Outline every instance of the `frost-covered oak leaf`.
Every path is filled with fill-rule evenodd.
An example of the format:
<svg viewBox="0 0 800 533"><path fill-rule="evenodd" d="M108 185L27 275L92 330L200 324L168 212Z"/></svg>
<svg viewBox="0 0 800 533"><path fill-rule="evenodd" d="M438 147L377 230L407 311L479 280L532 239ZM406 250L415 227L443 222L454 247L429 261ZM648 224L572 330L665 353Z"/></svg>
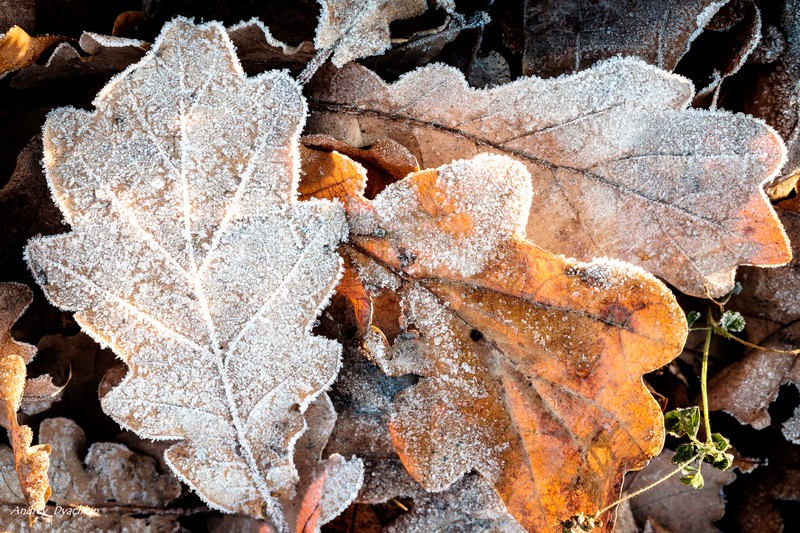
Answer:
<svg viewBox="0 0 800 533"><path fill-rule="evenodd" d="M393 442L408 472L429 491L442 491L475 469L493 485L516 520L529 531L552 531L560 521L581 512L591 515L618 496L625 471L639 468L660 451L664 437L662 413L640 378L679 355L687 334L684 316L667 287L642 270L610 259L583 263L542 251L524 237L532 193L530 178L523 164L506 157L484 153L471 160L460 160L436 169L418 172L388 186L373 200L344 201L352 229L347 249L368 291L388 287L401 293L402 329L391 344L379 329L373 327L366 340L373 358L391 375L422 375L420 383L396 395L389 424ZM358 171L338 191L364 191L364 171ZM304 182L300 190L317 189L326 195L335 189ZM610 531L613 520L604 515L604 531Z"/></svg>
<svg viewBox="0 0 800 533"><path fill-rule="evenodd" d="M430 64L388 85L368 69L354 63L320 77L312 92L310 133L326 133L358 147L387 136L407 146L418 159L422 168L431 168L483 152L507 155L525 164L533 179L534 198L528 223L528 236L544 249L585 260L608 256L634 263L669 281L683 292L704 297L724 295L731 290L737 264L778 265L791 259L787 238L761 187L779 172L786 151L778 135L760 120L727 112L687 109L693 94L692 82L636 60L615 58L574 75L552 79L526 78L489 90L471 89L456 68Z"/></svg>
<svg viewBox="0 0 800 533"><path fill-rule="evenodd" d="M424 13L427 8L427 0L318 0L321 6L320 20L316 32L314 44L318 50L332 50L331 59L334 65L340 67L350 61L364 57L378 54L391 47L391 42L389 24L394 21L410 18Z"/></svg>
<svg viewBox="0 0 800 533"><path fill-rule="evenodd" d="M84 330L113 349L130 367L126 378L102 399L103 409L122 425L145 438L180 440L164 454L173 471L215 508L259 516L266 513L283 525L277 495L290 494L296 479L292 449L304 426L302 411L337 375L340 349L336 343L310 334L310 328L340 275L341 262L334 249L346 226L342 207L326 201L296 202L297 140L307 110L298 85L284 73L272 71L248 79L241 69L225 29L216 23L198 26L183 18L169 23L144 59L118 76L96 97L94 112L63 108L49 115L44 133L46 171L53 195L72 228L72 233L33 240L25 250L31 270L54 304L72 311Z"/></svg>

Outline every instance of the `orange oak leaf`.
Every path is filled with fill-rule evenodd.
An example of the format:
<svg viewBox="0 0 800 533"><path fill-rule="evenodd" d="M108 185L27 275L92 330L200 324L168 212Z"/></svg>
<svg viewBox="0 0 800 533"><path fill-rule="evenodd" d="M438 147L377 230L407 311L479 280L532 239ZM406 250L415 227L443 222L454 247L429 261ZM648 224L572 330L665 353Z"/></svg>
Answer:
<svg viewBox="0 0 800 533"><path fill-rule="evenodd" d="M725 112L687 109L694 92L690 81L634 59L615 58L573 75L554 79L525 78L488 90L470 89L460 71L444 65L430 65L410 73L390 85L362 66L353 64L319 75L311 92L312 113L308 133L326 133L356 146L368 145L378 138L389 137L408 147L426 169L486 152L506 155L524 163L532 177L536 197L531 207L526 234L534 243L550 251L585 260L607 256L634 263L663 278L687 294L717 297L732 291L737 264L774 265L786 263L792 256L784 233L760 186L776 176L785 158L785 147L775 131L753 117Z"/></svg>
<svg viewBox="0 0 800 533"><path fill-rule="evenodd" d="M525 166L506 157L485 154L415 174L389 186L372 201L361 198L343 198L351 226L350 242L346 247L366 288L391 287L401 295L402 329L392 343L374 326L366 339L372 356L389 375L417 374L424 379L396 396L389 424L393 442L407 471L428 491L442 491L475 469L493 485L516 520L529 531L551 531L564 519L581 512L592 514L619 494L624 472L641 467L662 448L664 433L661 412L643 384L641 376L673 359L680 351L687 333L684 316L666 287L640 269L609 259L583 263L546 252L529 243L524 234L533 191ZM364 192L364 171L354 173L336 190ZM604 531L610 531L614 519L604 516Z"/></svg>
<svg viewBox="0 0 800 533"><path fill-rule="evenodd" d="M13 460L20 488L26 505L34 511L43 511L50 495L50 488L47 476L51 447L46 444L32 445L33 434L30 427L18 425L17 416L25 387L26 365L36 353L36 348L30 345L14 341L10 334L10 328L27 308L32 301L32 294L29 288L17 283L2 283L0 287L0 426L7 428L13 451Z"/></svg>

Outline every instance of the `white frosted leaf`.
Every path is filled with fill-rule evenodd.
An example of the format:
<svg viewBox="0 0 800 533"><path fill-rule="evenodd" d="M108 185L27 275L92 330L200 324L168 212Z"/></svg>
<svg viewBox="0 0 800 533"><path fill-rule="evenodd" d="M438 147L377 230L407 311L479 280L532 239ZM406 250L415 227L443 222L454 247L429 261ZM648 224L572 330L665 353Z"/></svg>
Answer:
<svg viewBox="0 0 800 533"><path fill-rule="evenodd" d="M687 109L693 91L690 81L633 59L612 58L578 74L551 79L525 78L488 90L471 89L460 72L446 65L429 65L388 84L362 66L353 64L319 77L310 102L315 112L309 124L309 133L326 133L358 147L387 136L408 147L424 168L432 168L484 152L507 155L525 164L532 177L534 194L527 226L528 237L544 249L583 260L606 256L634 263L669 281L683 292L704 297L724 295L732 289L737 264L780 265L792 258L785 234L761 187L777 175L785 157L785 147L774 130L751 116Z"/></svg>
<svg viewBox="0 0 800 533"><path fill-rule="evenodd" d="M271 71L252 78L245 78L225 29L219 24L196 25L183 18L169 23L144 59L115 78L96 98L94 112L60 108L50 115L45 127L45 163L50 187L73 232L32 241L25 252L31 269L55 305L76 311L75 318L88 333L114 350L130 369L122 383L103 398L103 407L118 423L145 438L180 440L164 454L173 471L215 508L259 516L265 513L284 524L275 494L291 491L296 480L292 447L305 426L301 412L334 378L339 366L339 345L309 333L315 318L339 278L341 260L333 250L346 229L340 205L324 201L296 202L297 140L307 110L299 87L286 73Z"/></svg>
<svg viewBox="0 0 800 533"><path fill-rule="evenodd" d="M317 28L314 44L318 50L333 50L332 62L339 67L350 61L367 56L379 54L390 47L391 43L389 25L392 21L405 19L422 14L427 8L426 0L319 0L321 7L320 21Z"/></svg>

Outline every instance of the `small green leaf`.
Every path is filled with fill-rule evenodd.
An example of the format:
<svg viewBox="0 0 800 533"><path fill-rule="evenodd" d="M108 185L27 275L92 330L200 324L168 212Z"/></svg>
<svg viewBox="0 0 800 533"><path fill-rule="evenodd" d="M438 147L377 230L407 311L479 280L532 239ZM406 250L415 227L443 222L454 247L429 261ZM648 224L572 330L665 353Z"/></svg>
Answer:
<svg viewBox="0 0 800 533"><path fill-rule="evenodd" d="M740 332L744 330L745 326L745 319L739 312L733 311L727 311L721 316L719 324L722 329L731 332Z"/></svg>
<svg viewBox="0 0 800 533"><path fill-rule="evenodd" d="M694 406L687 408L679 408L664 414L665 428L668 433L676 437L680 437L684 435L688 435L694 439L699 431L700 417L700 411L698 407Z"/></svg>
<svg viewBox="0 0 800 533"><path fill-rule="evenodd" d="M720 470L724 471L731 467L734 458L732 454L728 453L720 452L713 456L713 460L710 461L712 466Z"/></svg>
<svg viewBox="0 0 800 533"><path fill-rule="evenodd" d="M689 443L685 444L682 444L676 449L672 459L672 464L679 464L684 463L690 460L699 454L701 450L699 448L695 443Z"/></svg>
<svg viewBox="0 0 800 533"><path fill-rule="evenodd" d="M702 316L700 312L693 310L687 314L687 319L688 327L692 327L701 316Z"/></svg>
<svg viewBox="0 0 800 533"><path fill-rule="evenodd" d="M724 452L730 448L730 444L729 440L724 437L719 433L714 433L710 436L715 449L720 452Z"/></svg>
<svg viewBox="0 0 800 533"><path fill-rule="evenodd" d="M692 486L696 489L702 489L704 486L704 480L700 470L690 475L682 477L680 480L683 484Z"/></svg>

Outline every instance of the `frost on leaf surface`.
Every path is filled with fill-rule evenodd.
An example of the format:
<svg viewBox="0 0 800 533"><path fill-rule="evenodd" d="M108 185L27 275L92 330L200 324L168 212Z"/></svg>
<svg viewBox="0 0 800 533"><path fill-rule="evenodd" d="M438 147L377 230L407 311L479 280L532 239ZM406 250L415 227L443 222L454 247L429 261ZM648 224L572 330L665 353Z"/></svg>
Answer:
<svg viewBox="0 0 800 533"><path fill-rule="evenodd" d="M393 443L407 471L428 491L443 491L466 474L475 469L494 487L515 519L528 531L552 531L559 521L581 512L591 515L618 496L624 472L641 467L662 448L664 436L662 412L642 383L641 375L662 366L679 354L686 337L685 317L667 288L643 270L610 260L582 263L543 251L526 240L524 233L532 192L529 176L523 165L504 156L485 154L416 173L388 186L371 202L362 196L344 201L353 231L345 247L367 291L374 294L387 286L399 292L402 330L389 337L373 323L365 342L372 357L389 375L417 375L423 379L394 396L389 425ZM300 190L319 190L321 195L355 195L364 190L365 172L354 165L347 182L332 188L325 177L308 172ZM602 515L608 532L613 521Z"/></svg>
<svg viewBox="0 0 800 533"><path fill-rule="evenodd" d="M544 249L582 259L609 256L642 266L690 295L719 296L732 290L735 267L740 264L773 265L786 263L791 257L786 237L760 186L778 173L786 151L778 135L761 121L743 115L687 109L692 97L692 82L636 60L614 58L574 75L552 79L526 78L489 90L470 89L459 71L443 65L429 65L388 84L366 68L353 64L321 76L312 92L310 133L326 133L359 147L385 136L394 139L411 150L425 169L484 152L508 155L525 164L532 177L534 194L528 225L528 236Z"/></svg>
<svg viewBox="0 0 800 533"><path fill-rule="evenodd" d="M314 44L318 50L332 50L332 62L339 67L353 60L383 52L391 46L389 23L420 15L428 8L425 0L319 0L321 7L320 21L317 28Z"/></svg>
<svg viewBox="0 0 800 533"><path fill-rule="evenodd" d="M333 380L339 365L339 345L309 333L313 322L340 275L340 260L333 250L345 231L343 208L327 201L296 202L296 143L307 110L298 85L284 73L274 71L246 79L223 27L217 24L197 26L182 18L169 23L144 59L113 80L95 100L95 112L61 108L49 116L45 128L45 164L52 193L72 228L72 233L33 240L25 251L31 269L53 303L72 311L84 330L112 348L130 367L124 381L103 398L103 407L116 421L145 438L180 440L164 454L174 472L214 507L230 512L281 516L277 496L291 491L297 476L292 461L294 443L305 426L301 412Z"/></svg>

